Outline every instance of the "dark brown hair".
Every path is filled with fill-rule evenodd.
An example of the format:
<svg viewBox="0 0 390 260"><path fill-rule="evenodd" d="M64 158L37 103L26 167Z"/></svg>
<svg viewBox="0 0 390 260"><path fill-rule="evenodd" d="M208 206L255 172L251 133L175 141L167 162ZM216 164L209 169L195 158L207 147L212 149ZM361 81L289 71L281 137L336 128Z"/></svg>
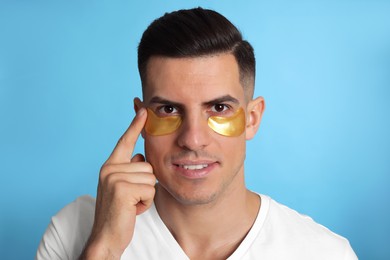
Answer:
<svg viewBox="0 0 390 260"><path fill-rule="evenodd" d="M152 22L143 34L138 49L138 67L143 87L145 87L147 76L147 63L152 56L159 56L175 58L194 57L213 55L223 53L233 53L239 67L240 77L240 81L245 91L247 97L252 98L254 89L255 69L255 60L253 48L247 41L243 40L242 36L238 29L228 20L220 14L214 11L201 8L194 8L194 9L174 11L166 14Z"/></svg>

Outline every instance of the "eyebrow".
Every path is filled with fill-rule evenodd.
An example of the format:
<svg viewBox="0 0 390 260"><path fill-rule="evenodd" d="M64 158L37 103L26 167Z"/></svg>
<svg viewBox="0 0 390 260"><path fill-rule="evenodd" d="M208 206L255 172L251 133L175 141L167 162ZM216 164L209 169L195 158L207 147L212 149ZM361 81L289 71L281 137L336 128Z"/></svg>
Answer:
<svg viewBox="0 0 390 260"><path fill-rule="evenodd" d="M151 98L150 103L153 104L157 104L170 105L181 108L182 106L183 108L183 105L177 102L171 101L158 96L153 96L155 97Z"/></svg>
<svg viewBox="0 0 390 260"><path fill-rule="evenodd" d="M220 97L219 97L202 103L203 106L210 106L216 104L228 102L236 104L239 104L239 100L229 95L225 95ZM158 96L155 96L151 98L150 103L153 104L157 104L172 105L179 108L184 107L184 105L180 103L168 100Z"/></svg>
<svg viewBox="0 0 390 260"><path fill-rule="evenodd" d="M209 101L203 103L203 105L209 106L211 105L223 103L229 102L230 103L239 104L239 100L229 95L225 95L220 97L219 97Z"/></svg>

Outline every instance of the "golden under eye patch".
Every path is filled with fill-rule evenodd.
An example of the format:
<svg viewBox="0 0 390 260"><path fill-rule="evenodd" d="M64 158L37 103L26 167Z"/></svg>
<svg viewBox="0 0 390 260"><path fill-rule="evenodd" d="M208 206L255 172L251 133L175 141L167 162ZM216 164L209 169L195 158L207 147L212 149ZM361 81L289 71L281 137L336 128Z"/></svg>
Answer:
<svg viewBox="0 0 390 260"><path fill-rule="evenodd" d="M145 130L148 134L157 136L170 134L177 130L180 127L182 120L180 116L178 116L158 117L151 109L147 108L148 114L147 120L145 126Z"/></svg>
<svg viewBox="0 0 390 260"><path fill-rule="evenodd" d="M245 127L245 114L243 108L239 108L231 117L214 116L208 117L208 124L211 129L217 133L226 136L232 137L241 135L244 131ZM182 122L182 118L178 116L158 117L152 110L148 108L148 117L145 126L145 130L148 134L156 136L171 134L179 128Z"/></svg>
<svg viewBox="0 0 390 260"><path fill-rule="evenodd" d="M217 133L226 136L228 136L232 137L241 135L244 131L245 127L245 114L243 109L239 108L231 117L213 116L209 117L208 119L208 123L209 127Z"/></svg>

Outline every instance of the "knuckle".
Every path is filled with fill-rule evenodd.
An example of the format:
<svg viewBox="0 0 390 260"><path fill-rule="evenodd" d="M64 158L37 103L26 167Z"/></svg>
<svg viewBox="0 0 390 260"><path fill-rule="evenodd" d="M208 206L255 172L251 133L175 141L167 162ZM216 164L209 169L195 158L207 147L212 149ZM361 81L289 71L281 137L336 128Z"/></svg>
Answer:
<svg viewBox="0 0 390 260"><path fill-rule="evenodd" d="M150 194L154 194L156 192L156 188L154 186L148 185L147 184L146 191Z"/></svg>
<svg viewBox="0 0 390 260"><path fill-rule="evenodd" d="M117 144L120 144L125 143L126 138L124 137L126 136L122 136L118 139Z"/></svg>
<svg viewBox="0 0 390 260"><path fill-rule="evenodd" d="M106 178L112 171L112 166L109 164L105 164L101 167L100 172L100 177L99 175L100 182L103 182Z"/></svg>
<svg viewBox="0 0 390 260"><path fill-rule="evenodd" d="M118 145L122 145L121 144L128 146L126 145L133 145L134 143L134 141L132 139L125 135L124 135L120 137L118 141Z"/></svg>
<svg viewBox="0 0 390 260"><path fill-rule="evenodd" d="M153 172L153 168L152 168L151 164L147 163L144 163L144 167L146 172L148 172L152 173Z"/></svg>
<svg viewBox="0 0 390 260"><path fill-rule="evenodd" d="M154 174L150 174L150 178L149 176L151 184L154 186L155 185L157 180L155 175Z"/></svg>
<svg viewBox="0 0 390 260"><path fill-rule="evenodd" d="M108 174L104 180L104 184L105 183L109 186L111 186L115 184L117 178L116 178L115 174L109 174L109 176Z"/></svg>
<svg viewBox="0 0 390 260"><path fill-rule="evenodd" d="M145 193L152 197L153 195L154 197L155 191L156 191L154 186L149 185L145 185L144 189Z"/></svg>

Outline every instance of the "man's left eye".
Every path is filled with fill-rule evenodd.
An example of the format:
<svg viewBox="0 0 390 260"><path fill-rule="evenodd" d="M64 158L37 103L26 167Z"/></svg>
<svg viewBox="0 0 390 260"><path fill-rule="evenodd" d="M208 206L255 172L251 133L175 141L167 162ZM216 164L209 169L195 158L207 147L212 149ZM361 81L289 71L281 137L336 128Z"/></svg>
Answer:
<svg viewBox="0 0 390 260"><path fill-rule="evenodd" d="M219 113L224 112L230 108L227 105L223 104L216 104L214 105L213 105L211 110L214 112L218 112Z"/></svg>

